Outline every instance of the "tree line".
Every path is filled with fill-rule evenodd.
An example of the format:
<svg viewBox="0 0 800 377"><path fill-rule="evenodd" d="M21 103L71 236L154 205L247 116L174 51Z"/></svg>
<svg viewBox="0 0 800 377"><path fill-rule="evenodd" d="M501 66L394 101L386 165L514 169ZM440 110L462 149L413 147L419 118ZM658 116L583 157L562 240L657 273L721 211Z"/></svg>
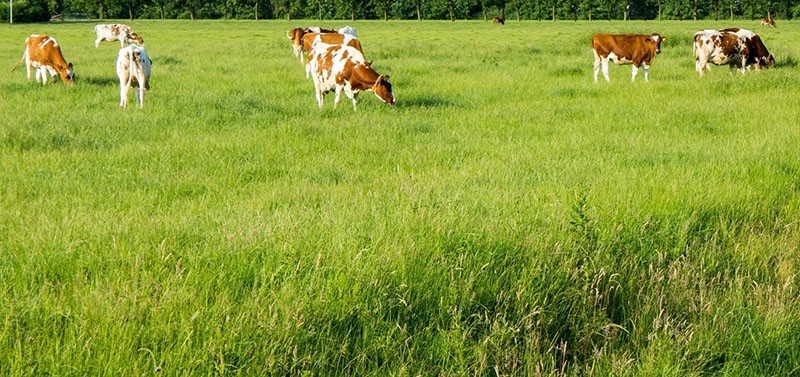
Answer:
<svg viewBox="0 0 800 377"><path fill-rule="evenodd" d="M496 16L512 20L631 20L754 19L764 17L787 19L800 17L800 3L795 0L7 0L2 0L0 14L9 15L9 3L13 1L13 22L32 22L47 21L54 15L102 21L106 19L284 19L353 20L375 19L394 20L419 20L448 19L453 21L471 19L489 20ZM9 22L6 16L2 22Z"/></svg>

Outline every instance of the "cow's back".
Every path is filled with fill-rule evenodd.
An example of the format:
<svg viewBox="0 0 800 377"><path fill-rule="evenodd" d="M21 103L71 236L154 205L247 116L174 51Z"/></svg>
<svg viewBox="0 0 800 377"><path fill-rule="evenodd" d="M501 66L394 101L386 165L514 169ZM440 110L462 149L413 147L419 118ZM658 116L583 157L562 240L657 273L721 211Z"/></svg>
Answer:
<svg viewBox="0 0 800 377"><path fill-rule="evenodd" d="M308 33L303 36L303 45L307 52L309 52L313 49L313 45L321 43L331 45L345 45L354 48L363 53L362 47L359 39L349 34L329 33Z"/></svg>
<svg viewBox="0 0 800 377"><path fill-rule="evenodd" d="M592 38L592 46L594 50L599 56L604 58L613 53L617 57L637 64L643 60L648 60L652 58L645 47L645 38L648 36L640 35L620 34L616 35L608 34L595 34Z"/></svg>

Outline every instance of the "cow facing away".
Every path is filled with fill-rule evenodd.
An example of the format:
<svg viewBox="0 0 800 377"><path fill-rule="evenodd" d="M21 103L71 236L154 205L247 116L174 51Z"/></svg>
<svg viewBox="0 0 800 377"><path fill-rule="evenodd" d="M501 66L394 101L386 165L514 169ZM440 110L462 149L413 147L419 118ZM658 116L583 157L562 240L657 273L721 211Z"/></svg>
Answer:
<svg viewBox="0 0 800 377"><path fill-rule="evenodd" d="M66 84L72 85L74 81L74 72L72 63L67 63L63 56L61 49L57 42L54 38L44 35L32 35L25 39L25 50L20 61L24 60L26 65L27 79L30 80L31 76L31 68L35 70L36 83L41 81L43 85L47 83L48 76L54 77L57 73Z"/></svg>
<svg viewBox="0 0 800 377"><path fill-rule="evenodd" d="M151 62L144 48L139 46L131 45L120 49L116 63L117 74L120 81L120 107L126 108L128 103L128 92L132 86L137 86L136 98L141 109L143 105L144 92L150 89L149 79L151 70Z"/></svg>
<svg viewBox="0 0 800 377"><path fill-rule="evenodd" d="M609 60L617 64L633 64L631 80L634 81L637 75L639 67L644 67L644 80L648 81L649 68L655 56L661 52L660 44L668 39L656 33L649 35L617 34L604 34L600 33L594 35L591 41L595 59L594 64L594 81L597 82L599 73L601 68L606 81L610 83L609 74Z"/></svg>
<svg viewBox="0 0 800 377"><path fill-rule="evenodd" d="M763 26L776 27L775 21L773 19L769 18L760 18L760 25Z"/></svg>
<svg viewBox="0 0 800 377"><path fill-rule="evenodd" d="M350 34L328 33L306 33L303 37L302 41L303 51L308 51L308 59L306 63L306 78L310 78L311 72L310 63L311 59L310 54L315 43L321 43L350 46L358 50L363 55L362 45L358 39Z"/></svg>
<svg viewBox="0 0 800 377"><path fill-rule="evenodd" d="M140 45L144 43L142 37L132 31L132 30L129 26L122 24L97 24L94 28L97 37L95 43L96 48L99 47L100 42L105 41L112 41L119 40L121 47L124 47L125 43L136 43Z"/></svg>
<svg viewBox="0 0 800 377"><path fill-rule="evenodd" d="M318 106L322 108L325 94L333 90L335 91L334 108L338 104L342 90L352 100L354 112L357 108L357 94L362 91L371 91L382 101L389 104L395 104L395 97L392 91L392 87L388 76L377 73L365 59L362 53L357 49L350 46L338 44L329 44L320 42L314 44L309 55L310 64Z"/></svg>

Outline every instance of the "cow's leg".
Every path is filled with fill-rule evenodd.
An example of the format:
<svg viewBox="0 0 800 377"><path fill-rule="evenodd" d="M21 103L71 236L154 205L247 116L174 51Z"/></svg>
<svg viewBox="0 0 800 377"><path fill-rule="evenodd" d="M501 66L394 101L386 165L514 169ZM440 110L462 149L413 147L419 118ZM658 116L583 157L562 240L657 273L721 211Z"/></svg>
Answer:
<svg viewBox="0 0 800 377"><path fill-rule="evenodd" d="M595 51L595 57L593 69L594 82L597 83L599 74L600 73L601 61L599 57Z"/></svg>
<svg viewBox="0 0 800 377"><path fill-rule="evenodd" d="M610 83L609 72L609 59L607 58L603 59L602 60L602 72L606 81Z"/></svg>
<svg viewBox="0 0 800 377"><path fill-rule="evenodd" d="M334 107L335 109L340 101L340 98L343 87L341 85L337 85L336 84L335 89Z"/></svg>
<svg viewBox="0 0 800 377"><path fill-rule="evenodd" d="M644 79L647 83L648 80L649 72L649 65L645 63L643 65L643 73Z"/></svg>
<svg viewBox="0 0 800 377"><path fill-rule="evenodd" d="M354 111L357 111L357 97L358 93L356 92L354 93L353 93L351 97L352 99L353 107Z"/></svg>
<svg viewBox="0 0 800 377"><path fill-rule="evenodd" d="M635 79L638 73L639 68L637 65L633 64L632 67L632 73L631 80L632 82L636 80Z"/></svg>
<svg viewBox="0 0 800 377"><path fill-rule="evenodd" d="M137 94L138 92L137 98L139 105L140 108L143 108L144 90L144 86L140 84L139 88Z"/></svg>
<svg viewBox="0 0 800 377"><path fill-rule="evenodd" d="M103 40L101 39L103 38L99 37L95 40L95 44L96 48L98 48L100 43Z"/></svg>
<svg viewBox="0 0 800 377"><path fill-rule="evenodd" d="M127 100L128 92L129 88L127 80L120 80L120 107L126 108L127 106Z"/></svg>

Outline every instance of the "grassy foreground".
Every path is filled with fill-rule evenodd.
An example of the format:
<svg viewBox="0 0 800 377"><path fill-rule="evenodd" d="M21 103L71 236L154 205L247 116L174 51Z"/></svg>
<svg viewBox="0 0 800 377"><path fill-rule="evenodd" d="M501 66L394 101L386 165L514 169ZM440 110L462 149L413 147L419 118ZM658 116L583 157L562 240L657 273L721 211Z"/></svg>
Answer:
<svg viewBox="0 0 800 377"><path fill-rule="evenodd" d="M774 376L800 374L800 306L797 277L800 270L800 84L800 23L779 22L777 29L759 28L756 22L508 22L503 28L487 22L322 22L322 26L354 25L377 71L391 75L398 102L394 108L363 92L357 114L346 99L334 110L331 95L321 111L284 34L290 27L321 24L317 21L133 21L154 62L152 84L143 108L120 109L114 63L119 45L107 42L95 49L91 23L0 25L0 350L0 376L289 375L459 376L478 375ZM778 62L776 69L739 75L717 66L702 79L695 73L690 41L695 30L732 26L758 31ZM668 38L651 70L650 83L630 82L630 66L611 67L611 84L592 82L590 36L595 32L659 32ZM55 35L79 77L71 89L59 82L43 88L25 80L24 66L7 73L21 55L24 37L33 33Z"/></svg>

